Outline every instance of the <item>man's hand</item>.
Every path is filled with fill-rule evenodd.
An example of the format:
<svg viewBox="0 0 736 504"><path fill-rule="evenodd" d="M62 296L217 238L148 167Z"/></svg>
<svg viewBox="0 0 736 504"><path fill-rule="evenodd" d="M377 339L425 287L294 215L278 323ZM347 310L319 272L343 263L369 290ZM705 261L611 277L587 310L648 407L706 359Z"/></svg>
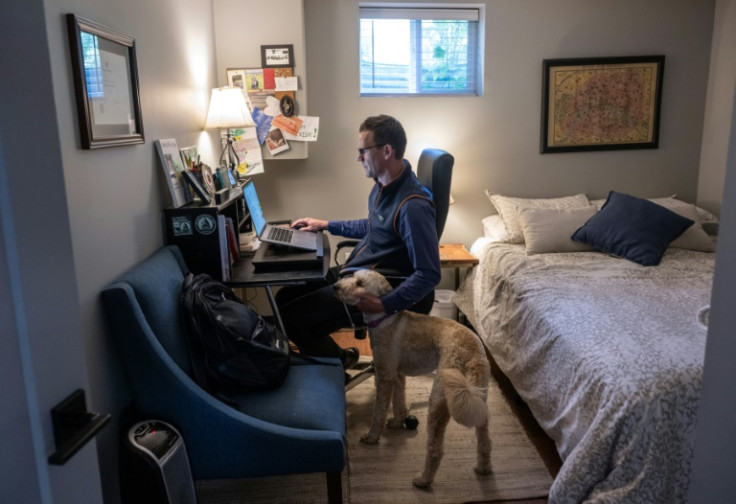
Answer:
<svg viewBox="0 0 736 504"><path fill-rule="evenodd" d="M326 229L328 225L328 221L308 217L306 218L301 218L293 222L291 225L292 228L299 229L307 231L317 231Z"/></svg>
<svg viewBox="0 0 736 504"><path fill-rule="evenodd" d="M371 294L367 294L362 295L360 301L355 305L359 310L364 313L373 314L384 313L385 309L380 298Z"/></svg>

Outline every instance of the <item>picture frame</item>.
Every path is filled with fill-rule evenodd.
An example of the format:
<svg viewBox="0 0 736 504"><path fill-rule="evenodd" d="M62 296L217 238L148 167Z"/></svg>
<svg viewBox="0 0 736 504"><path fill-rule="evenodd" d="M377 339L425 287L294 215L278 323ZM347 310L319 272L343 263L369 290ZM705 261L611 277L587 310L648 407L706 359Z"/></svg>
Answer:
<svg viewBox="0 0 736 504"><path fill-rule="evenodd" d="M209 165L203 164L201 168L201 172L204 186L210 194L215 194L217 190L215 183L214 175L213 171Z"/></svg>
<svg viewBox="0 0 736 504"><path fill-rule="evenodd" d="M226 165L220 165L216 170L214 174L215 176L215 186L217 190L228 189L228 191L231 187L229 172L230 171Z"/></svg>
<svg viewBox="0 0 736 504"><path fill-rule="evenodd" d="M191 146L183 147L180 150L182 161L187 169L192 169L194 165L197 165L199 161L199 157L198 150L196 144Z"/></svg>
<svg viewBox="0 0 736 504"><path fill-rule="evenodd" d="M226 71L226 79L228 86L233 87L239 87L242 89L247 89L246 78L246 68L227 68Z"/></svg>
<svg viewBox="0 0 736 504"><path fill-rule="evenodd" d="M261 50L262 68L269 68L293 67L293 44L280 44L278 45L261 45Z"/></svg>
<svg viewBox="0 0 736 504"><path fill-rule="evenodd" d="M70 13L67 17L72 69L76 97L81 146L84 150L144 143L144 135L140 101L135 39L116 32L103 25Z"/></svg>
<svg viewBox="0 0 736 504"><path fill-rule="evenodd" d="M540 153L658 148L661 100L665 55L646 56L552 59L543 60L542 107Z"/></svg>

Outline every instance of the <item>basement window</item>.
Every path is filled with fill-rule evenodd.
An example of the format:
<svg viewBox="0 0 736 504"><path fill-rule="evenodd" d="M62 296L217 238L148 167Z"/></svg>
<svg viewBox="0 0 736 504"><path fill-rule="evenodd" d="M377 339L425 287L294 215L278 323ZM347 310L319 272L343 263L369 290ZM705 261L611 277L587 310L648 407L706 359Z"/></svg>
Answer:
<svg viewBox="0 0 736 504"><path fill-rule="evenodd" d="M360 6L359 50L360 54L360 96L453 95L482 96L482 7L441 7L435 4L431 7L396 7L397 4L366 4Z"/></svg>

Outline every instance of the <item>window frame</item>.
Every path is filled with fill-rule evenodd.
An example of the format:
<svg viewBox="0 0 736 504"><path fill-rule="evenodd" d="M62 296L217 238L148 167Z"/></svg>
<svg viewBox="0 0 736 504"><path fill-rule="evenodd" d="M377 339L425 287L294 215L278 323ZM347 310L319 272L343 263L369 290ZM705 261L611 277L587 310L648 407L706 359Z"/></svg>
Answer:
<svg viewBox="0 0 736 504"><path fill-rule="evenodd" d="M358 76L360 97L410 97L435 96L481 97L484 93L484 70L485 4L446 4L361 2L359 6L358 44L359 48L358 63ZM474 63L466 66L467 81L475 83L464 90L454 91L446 89L432 90L420 90L422 65L421 57L413 58L410 64L415 65L413 91L402 92L396 90L384 91L364 91L363 86L362 62L360 50L363 19L405 19L422 20L466 20L475 22L474 40L469 40L467 51L468 61ZM412 24L410 38L422 37L414 24ZM473 65L476 71L473 76Z"/></svg>

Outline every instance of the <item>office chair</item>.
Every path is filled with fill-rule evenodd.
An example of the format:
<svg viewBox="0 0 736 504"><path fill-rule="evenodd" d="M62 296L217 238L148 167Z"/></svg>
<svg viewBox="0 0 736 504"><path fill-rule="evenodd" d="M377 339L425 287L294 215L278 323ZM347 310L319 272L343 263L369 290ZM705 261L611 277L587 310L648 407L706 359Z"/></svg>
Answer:
<svg viewBox="0 0 736 504"><path fill-rule="evenodd" d="M450 191L454 159L452 155L441 149L428 148L421 153L416 170L418 181L432 192L435 209L435 216L438 241L443 232L449 210L450 200ZM370 362L359 368L359 372L350 378L346 384L346 390L350 390L375 373L374 364ZM354 240L344 240L337 243L335 254L335 263L341 267L340 255L345 256L344 249L354 247L358 242ZM366 327L353 327L356 339L362 339L366 337ZM395 271L386 271L378 270L390 280L402 280ZM428 295L434 297L434 290Z"/></svg>

